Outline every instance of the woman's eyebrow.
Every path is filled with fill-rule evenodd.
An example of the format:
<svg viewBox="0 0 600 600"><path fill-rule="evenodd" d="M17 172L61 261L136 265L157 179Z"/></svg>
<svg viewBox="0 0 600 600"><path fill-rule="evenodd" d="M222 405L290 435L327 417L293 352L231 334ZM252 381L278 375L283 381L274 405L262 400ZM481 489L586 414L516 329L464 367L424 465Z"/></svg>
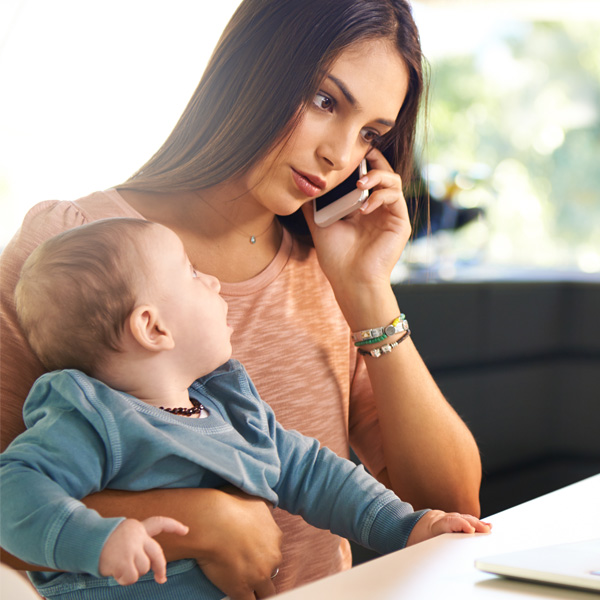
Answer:
<svg viewBox="0 0 600 600"><path fill-rule="evenodd" d="M360 105L355 97L346 86L343 81L332 75L328 73L327 78L329 79L338 87L351 106L356 109L360 109ZM376 122L391 128L395 125L395 121L390 120L386 119L377 119Z"/></svg>

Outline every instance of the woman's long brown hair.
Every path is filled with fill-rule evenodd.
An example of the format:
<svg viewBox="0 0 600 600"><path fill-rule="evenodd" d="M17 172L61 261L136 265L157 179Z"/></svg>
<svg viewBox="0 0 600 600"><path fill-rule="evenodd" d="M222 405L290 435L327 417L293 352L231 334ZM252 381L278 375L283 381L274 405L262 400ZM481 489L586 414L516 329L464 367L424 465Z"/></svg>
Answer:
<svg viewBox="0 0 600 600"><path fill-rule="evenodd" d="M116 188L152 192L170 192L200 190L245 173L267 154L272 147L291 133L303 108L311 101L325 75L341 52L355 43L371 39L386 39L393 43L410 71L408 91L394 127L384 138L379 146L406 184L411 180L416 123L424 87L424 64L417 27L413 20L409 3L401 0L244 0L223 32L199 84L182 115L162 147L129 179Z"/></svg>

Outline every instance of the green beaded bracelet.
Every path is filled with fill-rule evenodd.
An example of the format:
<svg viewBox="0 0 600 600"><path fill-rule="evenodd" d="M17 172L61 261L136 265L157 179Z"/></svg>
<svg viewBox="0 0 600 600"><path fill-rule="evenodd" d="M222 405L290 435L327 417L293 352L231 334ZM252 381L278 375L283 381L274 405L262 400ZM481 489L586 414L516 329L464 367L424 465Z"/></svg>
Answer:
<svg viewBox="0 0 600 600"><path fill-rule="evenodd" d="M363 341L355 342L354 346L358 347L363 345L376 343L384 340L389 336L385 333L384 333L378 337L364 340Z"/></svg>
<svg viewBox="0 0 600 600"><path fill-rule="evenodd" d="M408 338L411 334L411 330L407 329L403 335L393 343L382 346L369 351L363 350L359 348L358 353L364 356L368 355L374 358L378 358L385 354L389 353L395 348Z"/></svg>

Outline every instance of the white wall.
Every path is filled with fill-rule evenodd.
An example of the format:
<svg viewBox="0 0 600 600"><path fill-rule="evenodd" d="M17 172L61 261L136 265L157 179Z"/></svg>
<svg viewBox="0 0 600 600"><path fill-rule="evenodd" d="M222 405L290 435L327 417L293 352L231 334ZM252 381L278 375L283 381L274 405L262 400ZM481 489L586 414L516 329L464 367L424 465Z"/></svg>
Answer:
<svg viewBox="0 0 600 600"><path fill-rule="evenodd" d="M221 31L240 0L102 0L1 0L0 5L0 248L11 238L29 207L43 199L72 199L123 181L149 158L169 133L194 90Z"/></svg>

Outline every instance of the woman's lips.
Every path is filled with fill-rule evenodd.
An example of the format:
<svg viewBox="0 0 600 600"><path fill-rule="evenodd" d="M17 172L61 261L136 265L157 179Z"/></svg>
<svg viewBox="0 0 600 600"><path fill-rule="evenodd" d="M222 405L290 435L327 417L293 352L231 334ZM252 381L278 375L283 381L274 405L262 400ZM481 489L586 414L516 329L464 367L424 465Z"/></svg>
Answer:
<svg viewBox="0 0 600 600"><path fill-rule="evenodd" d="M322 191L326 184L318 178L303 174L297 171L292 168L292 175L295 183L299 190L307 196L312 198L318 196Z"/></svg>

